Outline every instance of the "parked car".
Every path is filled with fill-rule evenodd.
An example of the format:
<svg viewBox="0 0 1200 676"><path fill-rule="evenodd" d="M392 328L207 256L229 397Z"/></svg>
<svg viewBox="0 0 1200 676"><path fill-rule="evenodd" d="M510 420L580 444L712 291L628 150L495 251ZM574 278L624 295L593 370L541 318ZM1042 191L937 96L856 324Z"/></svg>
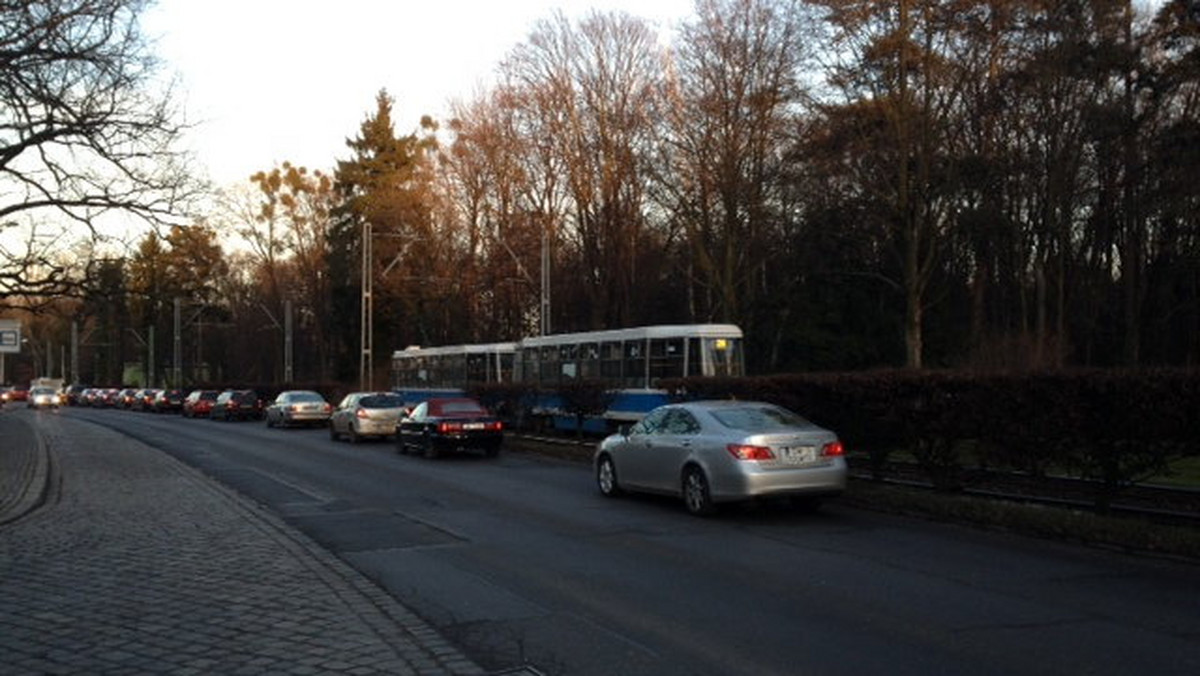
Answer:
<svg viewBox="0 0 1200 676"><path fill-rule="evenodd" d="M136 391L130 405L130 409L146 412L153 411L153 401L159 390L154 388L145 388Z"/></svg>
<svg viewBox="0 0 1200 676"><path fill-rule="evenodd" d="M60 398L59 393L54 387L40 386L35 386L29 390L27 401L28 408L58 408L60 404Z"/></svg>
<svg viewBox="0 0 1200 676"><path fill-rule="evenodd" d="M152 411L156 413L171 413L181 411L183 401L185 394L182 390L176 389L167 389L157 391L152 403Z"/></svg>
<svg viewBox="0 0 1200 676"><path fill-rule="evenodd" d="M399 422L405 411L403 399L398 394L383 392L355 392L347 395L342 399L330 417L330 439L337 440L344 434L351 443L356 443L364 437L386 438L395 434Z"/></svg>
<svg viewBox="0 0 1200 676"><path fill-rule="evenodd" d="M503 423L475 400L468 398L433 398L421 403L406 417L402 419L397 429L397 449L402 454L414 451L422 453L429 458L434 458L445 452L480 450L490 457L498 454L503 444Z"/></svg>
<svg viewBox="0 0 1200 676"><path fill-rule="evenodd" d="M81 397L84 392L90 387L86 385L74 384L67 387L65 391L65 403L70 406L78 406L82 404Z"/></svg>
<svg viewBox="0 0 1200 676"><path fill-rule="evenodd" d="M300 389L281 392L266 409L265 415L267 427L301 425L322 426L328 423L333 408L320 393Z"/></svg>
<svg viewBox="0 0 1200 676"><path fill-rule="evenodd" d="M9 402L15 402L19 401L26 402L28 401L29 393L30 389L28 385L13 385L4 395L4 401Z"/></svg>
<svg viewBox="0 0 1200 676"><path fill-rule="evenodd" d="M122 408L131 409L135 399L139 390L132 388L125 388L118 391L114 404L114 406Z"/></svg>
<svg viewBox="0 0 1200 676"><path fill-rule="evenodd" d="M602 440L594 456L595 477L601 494L612 497L626 490L681 496L688 511L699 516L714 512L718 503L770 496L792 497L813 508L821 499L843 493L848 479L843 446L835 433L817 426L795 413L770 403L734 401L700 401L657 407L629 429Z"/></svg>
<svg viewBox="0 0 1200 676"><path fill-rule="evenodd" d="M194 390L185 397L181 406L181 413L183 417L209 417L214 403L220 393L216 390Z"/></svg>
<svg viewBox="0 0 1200 676"><path fill-rule="evenodd" d="M214 420L257 420L263 418L263 403L256 392L252 390L226 390L218 395L210 411L210 418Z"/></svg>

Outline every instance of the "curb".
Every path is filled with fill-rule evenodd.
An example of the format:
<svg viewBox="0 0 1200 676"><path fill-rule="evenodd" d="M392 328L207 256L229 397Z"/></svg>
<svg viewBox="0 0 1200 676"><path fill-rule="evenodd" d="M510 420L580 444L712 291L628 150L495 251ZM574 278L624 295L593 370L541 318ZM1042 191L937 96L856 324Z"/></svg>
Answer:
<svg viewBox="0 0 1200 676"><path fill-rule="evenodd" d="M47 445L42 435L36 428L21 421L32 430L35 445L30 462L23 463L19 471L18 486L15 499L9 500L0 500L0 526L15 522L26 516L44 504L47 496L52 474L52 466Z"/></svg>

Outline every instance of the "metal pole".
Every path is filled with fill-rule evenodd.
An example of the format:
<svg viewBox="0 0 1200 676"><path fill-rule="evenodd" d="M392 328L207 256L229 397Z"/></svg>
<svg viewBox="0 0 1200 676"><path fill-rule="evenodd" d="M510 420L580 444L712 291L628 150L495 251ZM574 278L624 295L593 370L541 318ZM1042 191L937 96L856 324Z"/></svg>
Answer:
<svg viewBox="0 0 1200 676"><path fill-rule="evenodd" d="M361 335L360 374L360 388L365 391L373 390L372 386L373 322L373 286L371 270L372 264L372 225L368 222L364 222L362 238L362 275L361 286L362 290L360 327Z"/></svg>
<svg viewBox="0 0 1200 676"><path fill-rule="evenodd" d="M148 329L148 361L147 382L146 387L153 387L155 380L155 328L152 324Z"/></svg>
<svg viewBox="0 0 1200 676"><path fill-rule="evenodd" d="M541 335L549 335L551 331L551 322L550 311L551 307L550 288L550 269L549 236L548 229L543 226L541 253L541 278L539 322Z"/></svg>
<svg viewBox="0 0 1200 676"><path fill-rule="evenodd" d="M182 353L181 330L181 298L177 297L174 300L174 316L173 359L173 379L172 386L178 388L182 386Z"/></svg>
<svg viewBox="0 0 1200 676"><path fill-rule="evenodd" d="M79 384L80 379L79 358L79 346L78 321L72 321L71 328L71 384Z"/></svg>
<svg viewBox="0 0 1200 676"><path fill-rule="evenodd" d="M285 319L284 368L284 378L286 383L292 383L294 379L293 362L293 308L292 301L288 300L285 303Z"/></svg>

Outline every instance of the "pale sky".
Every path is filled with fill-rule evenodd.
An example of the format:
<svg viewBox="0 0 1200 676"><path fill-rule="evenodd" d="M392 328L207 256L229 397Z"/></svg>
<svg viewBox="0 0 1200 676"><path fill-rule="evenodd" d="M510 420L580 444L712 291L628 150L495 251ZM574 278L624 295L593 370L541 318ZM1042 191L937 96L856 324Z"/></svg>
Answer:
<svg viewBox="0 0 1200 676"><path fill-rule="evenodd" d="M350 155L344 140L357 135L360 123L373 111L376 93L385 87L396 101L393 117L399 134L415 131L423 114L445 118L451 98L469 99L487 83L506 54L527 38L535 22L560 9L569 17L581 17L591 9L624 11L651 21L663 34L692 13L692 0L338 0L330 1L262 0L161 0L143 19L143 31L157 42L155 52L178 78L188 121L198 124L189 144L213 181L222 187L246 180L252 174L286 161L316 169L329 169Z"/></svg>

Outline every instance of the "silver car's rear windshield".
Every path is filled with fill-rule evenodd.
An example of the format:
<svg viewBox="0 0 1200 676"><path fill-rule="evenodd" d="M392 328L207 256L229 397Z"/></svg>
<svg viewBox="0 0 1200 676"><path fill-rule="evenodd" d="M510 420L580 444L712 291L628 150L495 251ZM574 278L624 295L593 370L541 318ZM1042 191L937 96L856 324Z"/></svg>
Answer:
<svg viewBox="0 0 1200 676"><path fill-rule="evenodd" d="M373 395L364 397L360 401L360 405L365 408L401 408L403 405L403 399L397 395Z"/></svg>
<svg viewBox="0 0 1200 676"><path fill-rule="evenodd" d="M751 432L760 432L786 428L808 427L812 424L802 417L786 409L770 406L755 406L712 410L712 415L717 421L728 428Z"/></svg>

